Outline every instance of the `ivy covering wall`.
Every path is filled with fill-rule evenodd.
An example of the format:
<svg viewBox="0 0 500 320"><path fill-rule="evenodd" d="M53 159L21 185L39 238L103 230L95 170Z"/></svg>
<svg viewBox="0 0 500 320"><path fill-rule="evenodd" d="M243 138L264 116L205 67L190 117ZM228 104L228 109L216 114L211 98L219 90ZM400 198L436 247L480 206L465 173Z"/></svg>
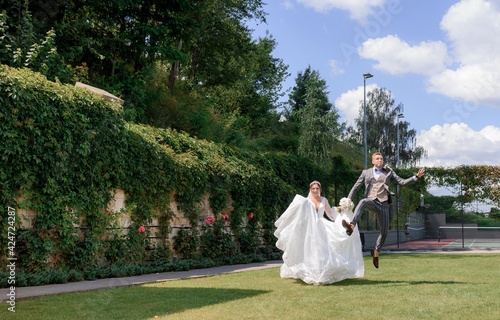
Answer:
<svg viewBox="0 0 500 320"><path fill-rule="evenodd" d="M252 228L259 231L259 247L274 247L274 222L286 207L295 193L304 194L310 181L324 174L306 160L289 155L263 154L234 150L170 130L131 124L124 121L121 106L107 101L85 89L49 81L37 73L0 66L0 195L3 208L0 214L2 261L8 256L7 247L8 207L33 210L36 214L29 228L17 232L16 250L22 261L22 269L29 271L64 269L83 269L99 265L125 262L144 261L150 235L167 239L173 215L169 207L171 201L176 200L182 213L194 227L200 223L199 203L208 193L210 206L217 219L222 211L227 209L231 198L232 211L223 228L236 237L236 243L252 243L248 229L248 214L252 213ZM123 189L126 196L126 209L131 218L131 228L124 234L116 225L116 214L107 210L115 189ZM153 235L138 231L140 226L149 224L154 218L161 224L160 233ZM152 255L168 257L174 249L164 242ZM22 224L17 217L17 229ZM198 236L194 230L190 236Z"/></svg>

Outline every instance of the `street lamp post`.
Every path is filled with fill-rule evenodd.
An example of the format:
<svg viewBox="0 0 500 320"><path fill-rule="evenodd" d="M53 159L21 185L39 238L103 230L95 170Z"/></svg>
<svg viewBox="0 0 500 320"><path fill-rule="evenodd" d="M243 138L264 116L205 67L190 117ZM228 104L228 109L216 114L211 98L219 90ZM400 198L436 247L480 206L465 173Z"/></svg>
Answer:
<svg viewBox="0 0 500 320"><path fill-rule="evenodd" d="M366 119L366 79L373 77L373 75L369 73L365 73L364 75L363 73L364 83L364 103L363 114L364 114L363 118L363 122L364 128L363 127L364 153L364 169L367 169L367 138Z"/></svg>
<svg viewBox="0 0 500 320"><path fill-rule="evenodd" d="M404 114L400 113L398 114L397 115L397 153L396 168L400 168L400 131L399 129L400 119L404 118ZM399 249L400 240L399 229L399 218L400 198L400 187L398 183L396 191L397 195L396 215L397 231L397 243Z"/></svg>
<svg viewBox="0 0 500 320"><path fill-rule="evenodd" d="M397 116L397 159L396 168L399 168L400 166L400 138L399 123L401 122L398 120L404 118L404 115L401 113L400 112Z"/></svg>

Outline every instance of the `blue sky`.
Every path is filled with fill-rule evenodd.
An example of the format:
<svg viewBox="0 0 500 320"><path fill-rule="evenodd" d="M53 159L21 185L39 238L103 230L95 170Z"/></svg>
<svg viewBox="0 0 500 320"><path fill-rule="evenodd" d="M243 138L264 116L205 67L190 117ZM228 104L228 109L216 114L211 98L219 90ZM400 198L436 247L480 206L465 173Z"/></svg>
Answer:
<svg viewBox="0 0 500 320"><path fill-rule="evenodd" d="M321 78L327 82L330 100L340 112L342 120L351 124L358 114L363 98L363 73L370 72L374 77L367 80L367 92L376 87L390 90L396 104L404 104L404 118L417 133L417 145L424 147L428 152L428 157L420 162L421 166L500 165L500 23L500 2L483 0L297 0L268 0L264 8L267 13L267 23L252 27L255 37L264 36L267 31L278 43L273 55L289 66L290 77L284 82L284 89L293 88L298 72L302 72L309 66L320 73Z"/></svg>

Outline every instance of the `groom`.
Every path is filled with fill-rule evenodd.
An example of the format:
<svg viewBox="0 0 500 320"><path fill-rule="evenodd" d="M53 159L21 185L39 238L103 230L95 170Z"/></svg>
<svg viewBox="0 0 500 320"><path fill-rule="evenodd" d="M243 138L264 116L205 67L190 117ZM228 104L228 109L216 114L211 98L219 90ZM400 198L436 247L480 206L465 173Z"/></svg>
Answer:
<svg viewBox="0 0 500 320"><path fill-rule="evenodd" d="M365 209L376 214L378 223L380 227L380 234L377 239L375 249L371 251L374 267L379 268L379 253L385 241L389 227L389 211L392 192L389 190L388 183L391 179L397 184L403 186L414 182L425 174L425 168L420 168L417 174L407 179L404 179L400 177L388 167L383 167L383 157L381 153L377 152L372 155L372 163L375 167L363 170L360 176L349 193L348 198L351 199L362 185L365 185L364 199L359 202L355 209L352 221L348 223L344 219L342 222L347 234L351 235L361 215Z"/></svg>

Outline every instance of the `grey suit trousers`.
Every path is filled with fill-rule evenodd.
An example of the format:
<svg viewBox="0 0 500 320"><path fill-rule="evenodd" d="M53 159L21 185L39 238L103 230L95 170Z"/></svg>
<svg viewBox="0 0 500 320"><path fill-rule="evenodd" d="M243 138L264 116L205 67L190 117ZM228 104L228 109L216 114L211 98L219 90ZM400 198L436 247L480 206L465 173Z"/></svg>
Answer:
<svg viewBox="0 0 500 320"><path fill-rule="evenodd" d="M380 230L380 234L376 241L375 250L380 251L386 239L389 227L390 220L390 216L389 212L390 206L387 201L381 202L377 199L373 200L372 199L364 198L358 204L355 209L353 219L352 221L356 226L364 210L372 212L376 215Z"/></svg>

